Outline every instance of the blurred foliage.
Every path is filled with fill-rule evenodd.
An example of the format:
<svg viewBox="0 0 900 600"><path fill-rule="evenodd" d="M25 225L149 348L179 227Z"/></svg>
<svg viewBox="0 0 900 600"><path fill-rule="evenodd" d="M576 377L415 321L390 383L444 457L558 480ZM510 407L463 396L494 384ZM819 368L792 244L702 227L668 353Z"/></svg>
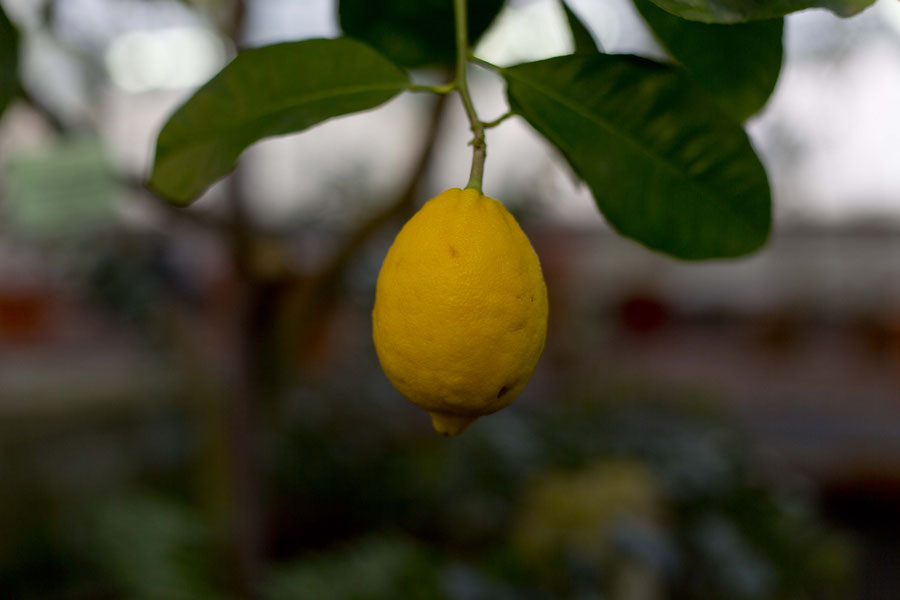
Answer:
<svg viewBox="0 0 900 600"><path fill-rule="evenodd" d="M438 590L439 564L426 549L411 541L398 538L375 536L363 539L344 549L315 556L297 563L278 567L268 576L263 597L269 600L318 600L324 598L335 600L388 600L396 597L402 589L403 598L411 600L437 600L444 597Z"/></svg>
<svg viewBox="0 0 900 600"><path fill-rule="evenodd" d="M102 143L96 138L74 138L64 140L39 153L19 156L10 162L4 174L7 190L3 205L3 218L10 231L36 239L44 240L75 236L84 237L94 234L98 229L111 225L115 217L114 195L119 191Z"/></svg>
<svg viewBox="0 0 900 600"><path fill-rule="evenodd" d="M169 501L146 497L120 499L100 505L96 513L96 558L120 589L122 596L135 600L156 600L164 598L174 600L203 600L223 597L216 591L217 570L212 559L216 554L212 530L199 516L185 506Z"/></svg>
<svg viewBox="0 0 900 600"><path fill-rule="evenodd" d="M173 318L175 305L192 312L204 306L199 284L191 265L182 260L177 251L164 237L155 235L143 236L126 231L110 231L95 237L90 243L74 242L69 246L72 256L61 261L76 280L82 295L93 306L103 311L106 318L123 323L142 335L144 340L152 343L163 342L166 324Z"/></svg>
<svg viewBox="0 0 900 600"><path fill-rule="evenodd" d="M314 598L368 600L397 598L464 600L508 598L548 598L821 599L846 597L852 555L846 541L825 529L814 509L814 499L800 491L776 489L751 469L743 440L721 415L695 396L622 383L573 393L549 405L523 399L514 409L477 422L464 437L451 441L432 435L417 411L386 391L373 363L350 352L347 356L365 376L349 381L329 377L296 390L291 400L273 409L267 435L272 557L260 591L267 600ZM91 559L55 585L98 578L115 598L224 598L220 534L188 501L136 495L126 489L99 501L86 494L70 513L91 505L90 535L79 534L80 554ZM57 563L68 555L50 542L30 560L32 565ZM177 473L188 478L198 457L188 453ZM9 562L1 562L0 581L7 580ZM0 515L9 520L17 512L7 505ZM45 501L70 502L72 497L46 497ZM189 478L172 489L190 490Z"/></svg>
<svg viewBox="0 0 900 600"><path fill-rule="evenodd" d="M286 427L278 438L282 462L274 475L280 497L291 498L291 506L278 511L285 518L278 526L282 549L289 555L291 541L302 537L304 544L327 547L335 539L351 539L367 531L402 531L472 568L487 582L503 582L528 598L524 590L557 598L577 598L600 591L607 597L628 598L634 581L655 582L655 598L842 598L848 583L850 553L843 540L826 531L813 510L812 497L772 488L751 470L742 439L717 412L692 397L627 385L587 391L549 406L520 407L478 422L466 436L454 442L402 433L404 414L378 403L379 389L369 384L367 396L347 382L327 392L333 398L373 398L372 405L335 399L326 410L311 391L299 395L292 409L278 418ZM399 418L394 434L372 432L371 418L386 424Z"/></svg>

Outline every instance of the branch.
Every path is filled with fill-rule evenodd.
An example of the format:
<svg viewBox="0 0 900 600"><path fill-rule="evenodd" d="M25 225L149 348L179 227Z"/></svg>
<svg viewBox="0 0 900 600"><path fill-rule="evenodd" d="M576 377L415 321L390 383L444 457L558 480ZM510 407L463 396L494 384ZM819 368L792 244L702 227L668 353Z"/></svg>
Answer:
<svg viewBox="0 0 900 600"><path fill-rule="evenodd" d="M440 96L435 100L423 138L424 142L419 159L413 169L404 189L394 201L350 232L342 246L322 269L309 280L296 279L293 293L301 292L295 300L286 302L286 326L282 328L287 340L302 339L308 332L309 326L319 320L331 305L338 294L347 268L359 249L382 227L396 218L411 212L415 204L416 194L424 179L434 154L439 128L446 106L446 96Z"/></svg>
<svg viewBox="0 0 900 600"><path fill-rule="evenodd" d="M64 122L58 115L44 103L32 94L22 86L20 86L19 97L35 112L42 118L45 122L57 135L64 136L71 132L71 127Z"/></svg>

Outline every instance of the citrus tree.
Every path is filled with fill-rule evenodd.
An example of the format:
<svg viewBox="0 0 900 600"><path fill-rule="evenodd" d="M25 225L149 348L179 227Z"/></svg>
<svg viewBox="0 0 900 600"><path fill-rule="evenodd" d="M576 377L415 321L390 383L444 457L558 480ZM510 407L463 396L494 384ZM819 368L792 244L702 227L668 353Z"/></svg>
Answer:
<svg viewBox="0 0 900 600"><path fill-rule="evenodd" d="M570 55L503 67L484 61L472 49L505 5L503 0L426 0L420 1L340 0L337 13L344 35L335 39L311 39L240 50L235 58L173 113L158 135L152 170L145 183L155 196L179 208L189 205L218 180L233 172L244 149L265 138L300 132L327 120L376 107L403 93L457 96L471 127L472 167L466 187L481 196L487 153L486 131L512 118L523 119L555 147L590 190L599 210L614 230L652 249L686 260L738 257L759 249L769 238L772 202L766 172L741 124L765 105L781 70L784 14L819 6L844 16L863 10L872 0L633 0L635 7L670 56L669 62L603 52L590 31L562 0L576 51ZM434 388L456 397L472 396L472 381L483 380L497 361L473 358L474 348L499 344L510 328L501 332L494 317L470 320L471 310L488 297L489 277L462 299L419 278L420 284L431 288L421 306L402 302L391 309L401 314L425 310L419 330L431 322L438 337L416 345L402 339L420 335L409 326L393 346L375 344L390 379L410 397L425 398L419 404L465 421L510 403L521 389L535 363L529 358L524 366L512 361L476 395L481 400L446 404ZM466 77L472 63L488 69L505 82L509 112L487 122L480 117ZM17 31L0 8L0 112L18 91ZM538 334L496 346L494 354L541 355L547 308L522 314ZM483 245L471 249L484 259L467 264L484 273L495 273L516 250L490 251ZM447 364L474 363L469 370L456 368L442 379L423 379L412 373L447 371ZM422 255L421 274L437 268L448 282L449 270ZM442 74L445 80L435 85L421 84L423 69ZM420 358L426 347L446 348L429 359ZM465 321L467 329L462 335L446 331ZM411 355L397 362L397 343ZM425 225L422 240L436 233L435 226ZM407 285L401 297L421 295ZM407 201L416 195L414 181L405 194ZM435 221L461 216L453 209ZM461 223L454 236L473 229ZM411 377L424 392L404 384ZM471 335L494 328L492 337ZM247 250L240 234L235 248ZM484 239L495 237L487 227Z"/></svg>
<svg viewBox="0 0 900 600"><path fill-rule="evenodd" d="M525 120L555 146L590 188L601 212L617 231L650 247L683 259L731 257L752 252L766 242L770 221L770 199L766 175L740 123L762 107L774 86L781 64L782 20L770 18L803 6L752 2L742 8L712 1L704 12L667 2L665 8L640 0L637 6L679 64L665 64L639 57L600 53L590 34L569 10L578 42L575 54L501 68L472 55L472 45L502 7L502 1L476 2L469 16L465 2L367 2L341 1L339 14L345 37L285 43L245 50L171 116L159 136L149 187L175 204L188 205L211 184L231 171L243 150L262 138L301 131L328 119L375 107L404 92L458 94L472 127L473 164L469 187L480 189L486 154L485 130L503 121L481 121L465 77L472 61L492 70L506 81L510 113ZM417 85L416 68L455 64L454 77L440 86ZM697 23L680 17L717 21L765 19L739 25Z"/></svg>
<svg viewBox="0 0 900 600"><path fill-rule="evenodd" d="M160 132L149 187L172 203L186 206L232 169L245 148L266 137L301 131L332 118L375 107L404 92L459 96L471 129L472 165L466 188L480 198L487 153L486 130L514 117L523 119L560 151L574 172L587 184L601 213L616 231L662 253L691 260L742 256L763 246L770 232L771 200L766 173L741 123L762 108L776 84L782 61L783 15L818 4L807 1L761 1L707 0L700 2L634 0L637 9L674 59L669 64L635 56L603 53L576 14L563 2L575 44L574 54L500 68L473 54L473 44L502 9L503 1L431 0L419 3L360 0L341 0L338 11L345 37L284 43L245 50L175 112ZM516 309L524 297L545 298L544 282L528 266L503 276L504 268L531 251L526 238L505 245L496 243L506 229L485 224L490 220L509 225L499 213L483 212L480 220L464 214L470 203L440 203L409 223L383 266L374 315L376 348L389 379L408 397L431 412L436 430L459 434L471 420L508 405L523 388L543 347L546 328L546 301ZM472 62L490 70L505 81L509 112L489 122L479 117L466 75ZM416 82L421 67L445 67L446 81L431 86ZM819 3L844 15L863 9L868 0ZM474 259L444 261L444 245L455 260L459 252Z"/></svg>
<svg viewBox="0 0 900 600"><path fill-rule="evenodd" d="M159 133L152 169L140 186L180 213L214 183L233 172L244 150L264 138L301 132L327 120L374 108L403 93L436 95L438 111L449 102L462 102L472 132L470 178L434 200L451 198L428 224L398 238L397 259L418 260L411 282L383 279L396 301L382 333L397 348L429 328L450 349L435 359L444 367L473 341L491 349L487 359L457 373L463 392L479 388L479 396L464 395L444 405L422 392L433 388L419 362L391 359L392 350L379 351L385 370L399 389L437 416L434 424L445 433L459 433L471 419L506 405L522 390L540 353L546 328L546 291L528 243L510 215L487 198L481 186L489 149L487 132L511 119L522 119L554 147L589 188L601 213L615 231L649 248L685 260L728 258L752 253L765 243L770 231L771 199L766 173L741 125L764 106L776 83L782 64L783 17L790 12L819 6L846 17L865 8L872 0L634 0L635 7L668 53L670 61L606 53L569 5L562 3L576 50L570 55L510 66L493 65L474 54L475 45L504 7L503 0L339 0L338 13L343 36L333 39L313 39L239 50L235 58L175 111ZM249 391L237 386L224 461L231 461L233 485L224 495L234 502L237 577L245 589L257 578L262 544L252 514L259 510L252 444L252 407L266 374L251 364L259 360L260 336L275 325L262 279L250 277L249 338L241 354L248 362ZM314 300L300 307L307 320L323 302L349 257L372 231L416 201L415 176L395 203L348 237L348 243L316 277L303 280ZM481 289L457 306L435 297L422 308L415 331L399 331L398 318L415 306L404 303L416 281L438 276L464 288L474 278ZM19 33L0 6L0 113L17 96L33 102L19 83ZM509 112L487 121L480 114L466 75L474 64L505 81ZM617 432L572 431L571 424L588 420L580 413L545 436L547 453L588 457L598 438L613 440ZM427 245L447 234L469 244L475 229L479 241L465 277L446 277L449 267L435 264ZM501 310L482 320L467 318L501 272L505 286L540 309ZM583 478L558 478L534 493L537 506L545 496L576 499L583 487L609 489L607 471L594 469ZM519 489L493 472L482 454L460 459L459 473L469 477L471 464L486 466L474 486ZM783 555L804 555L794 547L808 542L792 530L767 532L763 525L776 521L762 517L747 530L761 536L784 537ZM354 454L350 479L369 478L373 490L385 485L379 467ZM247 231L234 228L235 262L250 271ZM295 589L309 589L317 568L285 580L285 597L296 597ZM392 489L405 498L422 478L413 464ZM325 583L357 581L353 571L336 570ZM495 211L483 223L466 216L478 205ZM422 174L434 144L426 142L415 173ZM509 343L505 336L520 325L529 336ZM509 226L512 243L496 243L496 232ZM496 381L491 377L501 356L511 356ZM714 502L699 494L687 499L704 509ZM304 483L324 495L332 481ZM709 596L702 586L693 597L739 597L729 592ZM623 470L630 477L643 489L641 470ZM446 245L439 250L464 255L466 247ZM426 489L416 501L422 504L440 492ZM744 499L722 501L740 514ZM352 493L367 511L371 496ZM334 472L338 467L328 464L307 473ZM434 223L448 223L450 233L437 231ZM460 333L454 318L471 326ZM434 120L424 136L433 142ZM445 78L438 84L429 83L436 72ZM354 587L342 597L362 597ZM506 269L519 258L523 269ZM692 504L685 514L703 513ZM591 483L598 472L603 486ZM809 567L816 578L824 569ZM379 546L377 556L392 555ZM658 453L669 458L669 446Z"/></svg>

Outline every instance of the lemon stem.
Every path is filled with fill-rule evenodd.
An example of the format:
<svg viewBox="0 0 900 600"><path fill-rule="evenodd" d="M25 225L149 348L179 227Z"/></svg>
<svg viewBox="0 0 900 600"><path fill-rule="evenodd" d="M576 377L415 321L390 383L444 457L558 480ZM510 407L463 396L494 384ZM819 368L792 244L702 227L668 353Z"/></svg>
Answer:
<svg viewBox="0 0 900 600"><path fill-rule="evenodd" d="M470 176L466 189L474 189L481 193L486 149L484 127L477 115L469 92L467 80L467 63L469 52L467 26L467 0L454 0L457 54L455 86L459 93L474 136L471 144L473 148L473 158Z"/></svg>

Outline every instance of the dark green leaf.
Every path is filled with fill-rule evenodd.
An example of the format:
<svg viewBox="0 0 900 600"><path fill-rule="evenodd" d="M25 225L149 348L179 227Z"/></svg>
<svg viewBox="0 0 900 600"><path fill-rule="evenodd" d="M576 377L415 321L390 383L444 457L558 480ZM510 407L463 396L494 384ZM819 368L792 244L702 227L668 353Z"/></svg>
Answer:
<svg viewBox="0 0 900 600"><path fill-rule="evenodd" d="M657 37L675 59L683 65L697 83L715 95L727 112L742 121L761 109L774 89L782 63L783 19L777 19L730 25L699 23L677 17L659 8L649 0L634 0L635 5Z"/></svg>
<svg viewBox="0 0 900 600"><path fill-rule="evenodd" d="M660 7L673 14L686 19L712 23L734 23L754 20L778 18L794 12L810 8L825 8L842 17L849 17L872 5L875 0L652 0Z"/></svg>
<svg viewBox="0 0 900 600"><path fill-rule="evenodd" d="M409 68L454 64L456 53L453 0L339 0L339 18L341 27L346 34L366 42L402 66ZM487 29L502 8L504 0L476 0L468 3L468 29L470 44L474 44Z"/></svg>
<svg viewBox="0 0 900 600"><path fill-rule="evenodd" d="M600 49L589 30L574 12L570 8L564 0L561 0L572 35L574 43L574 54L589 53L597 53Z"/></svg>
<svg viewBox="0 0 900 600"><path fill-rule="evenodd" d="M766 175L743 130L718 108L708 94L696 88L682 70L632 56L598 54L565 56L503 69L511 109L522 116L559 149L590 188L601 211L616 230L652 248L686 259L738 256L753 251L766 241L770 226L770 194Z"/></svg>
<svg viewBox="0 0 900 600"><path fill-rule="evenodd" d="M349 38L330 40L310 40L273 45L245 51L200 89L170 118L159 135L150 185L160 194L179 204L188 204L216 180L229 172L244 149L262 138L300 131L330 118L374 107L392 98L408 85L408 77L404 71L367 46Z"/></svg>
<svg viewBox="0 0 900 600"><path fill-rule="evenodd" d="M18 41L19 35L17 30L10 21L0 4L0 114L2 114L8 104L18 92Z"/></svg>

